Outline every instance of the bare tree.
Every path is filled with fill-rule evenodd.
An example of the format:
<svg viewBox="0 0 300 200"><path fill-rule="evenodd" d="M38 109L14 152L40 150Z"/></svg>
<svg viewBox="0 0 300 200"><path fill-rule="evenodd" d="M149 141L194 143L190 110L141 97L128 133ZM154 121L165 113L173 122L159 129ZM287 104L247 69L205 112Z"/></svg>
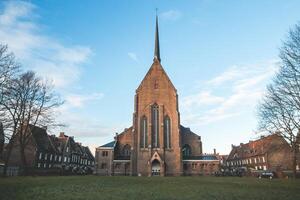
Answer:
<svg viewBox="0 0 300 200"><path fill-rule="evenodd" d="M281 64L280 69L274 78L273 83L268 86L266 95L259 107L258 113L259 117L259 128L262 130L266 130L272 133L276 132L282 135L289 143L292 149L293 154L292 159L293 160L292 164L294 177L296 177L296 169L297 157L296 155L298 146L297 142L297 134L299 134L300 128L300 23L288 32L289 34L280 51Z"/></svg>
<svg viewBox="0 0 300 200"><path fill-rule="evenodd" d="M10 143L5 161L5 171L10 158L10 154L13 147L13 144L17 142L20 147L20 153L22 165L25 175L26 173L27 162L26 160L25 149L31 137L31 133L33 132L32 127L41 126L56 126L54 113L55 109L63 103L60 99L58 95L54 93L50 84L41 80L34 72L30 71L23 73L17 78L12 80L11 83L6 86L4 90L2 103L0 105L5 109L2 109L3 120L7 128L7 130L11 132Z"/></svg>
<svg viewBox="0 0 300 200"><path fill-rule="evenodd" d="M7 83L8 80L15 75L16 75L20 67L19 66L19 65L16 61L14 54L8 51L8 49L7 45L0 44L0 88Z"/></svg>
<svg viewBox="0 0 300 200"><path fill-rule="evenodd" d="M11 79L12 79L17 76L20 68L19 64L16 61L14 54L8 51L8 49L7 45L0 44L0 138L0 150L1 156L4 147L5 139L9 139L9 136L5 134L5 125L8 124L4 122L5 116L4 118L5 114L4 107L2 106L1 105L4 99L4 96L3 96L5 88L11 83Z"/></svg>
<svg viewBox="0 0 300 200"><path fill-rule="evenodd" d="M2 159L2 154L4 146L5 140L4 132L2 123L0 121L0 159Z"/></svg>

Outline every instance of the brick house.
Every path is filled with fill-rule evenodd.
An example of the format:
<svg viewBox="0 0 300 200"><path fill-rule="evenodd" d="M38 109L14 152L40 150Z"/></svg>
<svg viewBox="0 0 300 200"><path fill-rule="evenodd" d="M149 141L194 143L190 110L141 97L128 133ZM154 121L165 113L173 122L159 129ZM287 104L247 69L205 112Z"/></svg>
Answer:
<svg viewBox="0 0 300 200"><path fill-rule="evenodd" d="M54 174L83 173L92 172L94 167L94 158L88 148L74 142L74 138L60 134L60 137L56 137L55 135L48 135L46 128L42 128L34 126L30 126L30 134L29 141L25 149L26 161L26 165L27 173L30 174L47 175ZM17 137L13 142L8 145L13 145L13 146L10 158L8 164L7 175L18 175L22 173L21 159L20 152L20 148ZM71 158L75 159L73 155L77 156L76 162L71 162Z"/></svg>
<svg viewBox="0 0 300 200"><path fill-rule="evenodd" d="M180 124L180 115L178 107L178 98L177 91L161 64L158 29L158 20L156 17L155 47L153 63L146 75L137 89L134 99L134 109L132 126L126 129L121 133L116 135L113 141L96 148L96 168L95 173L103 175L113 175L162 176L167 176L190 175L196 171L188 166L199 165L199 170L196 174L202 174L201 167L205 168L204 171L209 171L209 174L218 169L218 160L213 156L204 156L202 152L202 144L201 137Z"/></svg>
<svg viewBox="0 0 300 200"><path fill-rule="evenodd" d="M61 154L59 150L54 146L51 140L51 136L47 135L46 129L34 126L30 126L30 132L31 135L25 149L26 161L27 170L28 174L35 174L33 173L43 174L60 173L60 164ZM17 136L14 141L13 141L8 145L13 145L11 155L8 163L7 174L12 176L15 175L19 175L22 171L20 151L20 147Z"/></svg>
<svg viewBox="0 0 300 200"><path fill-rule="evenodd" d="M278 134L274 134L267 136L263 136L259 139L254 141L250 141L245 144L241 143L240 145L236 146L232 145L232 149L226 161L226 166L230 169L246 168L249 171L262 170L266 170L276 172L279 176L283 171L292 169L292 163L291 159L292 157L291 148L287 142L283 137Z"/></svg>

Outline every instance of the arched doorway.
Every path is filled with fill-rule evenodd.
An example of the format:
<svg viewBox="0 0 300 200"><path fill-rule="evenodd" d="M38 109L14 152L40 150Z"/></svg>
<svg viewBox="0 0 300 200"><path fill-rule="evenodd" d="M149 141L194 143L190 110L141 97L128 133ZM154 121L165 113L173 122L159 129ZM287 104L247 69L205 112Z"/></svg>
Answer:
<svg viewBox="0 0 300 200"><path fill-rule="evenodd" d="M161 167L160 162L156 159L154 160L153 160L151 169L152 171L152 176L160 176Z"/></svg>

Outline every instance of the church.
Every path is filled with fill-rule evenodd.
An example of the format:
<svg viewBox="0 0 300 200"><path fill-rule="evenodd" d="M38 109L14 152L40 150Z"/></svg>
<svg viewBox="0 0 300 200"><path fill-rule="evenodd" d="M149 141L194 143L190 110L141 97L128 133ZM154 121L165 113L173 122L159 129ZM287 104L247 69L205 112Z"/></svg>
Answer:
<svg viewBox="0 0 300 200"><path fill-rule="evenodd" d="M155 42L153 63L137 89L134 99L134 103L133 122L131 127L127 128L120 134L116 134L113 141L96 148L95 158L96 160L95 173L101 175L121 175L144 176L169 176L192 175L205 175L212 174L219 170L219 161L216 154L207 155L202 153L202 144L201 137L193 132L188 128L181 125L177 91L161 64L159 40L159 36L158 17L156 15Z"/></svg>

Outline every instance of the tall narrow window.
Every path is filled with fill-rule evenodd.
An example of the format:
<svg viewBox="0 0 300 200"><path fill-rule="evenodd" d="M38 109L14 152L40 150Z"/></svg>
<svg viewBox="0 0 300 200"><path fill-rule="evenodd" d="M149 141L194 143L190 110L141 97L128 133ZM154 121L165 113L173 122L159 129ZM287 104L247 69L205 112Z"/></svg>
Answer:
<svg viewBox="0 0 300 200"><path fill-rule="evenodd" d="M159 147L159 108L157 104L154 104L152 107L152 139L151 137L152 141L152 147L157 148Z"/></svg>
<svg viewBox="0 0 300 200"><path fill-rule="evenodd" d="M167 115L164 119L164 147L167 148L171 148L171 124L170 119Z"/></svg>
<svg viewBox="0 0 300 200"><path fill-rule="evenodd" d="M186 144L185 144L182 149L183 155L185 157L191 156L191 154L192 154L190 145Z"/></svg>
<svg viewBox="0 0 300 200"><path fill-rule="evenodd" d="M142 148L146 148L147 146L147 119L144 115L141 119L140 124L140 147Z"/></svg>

